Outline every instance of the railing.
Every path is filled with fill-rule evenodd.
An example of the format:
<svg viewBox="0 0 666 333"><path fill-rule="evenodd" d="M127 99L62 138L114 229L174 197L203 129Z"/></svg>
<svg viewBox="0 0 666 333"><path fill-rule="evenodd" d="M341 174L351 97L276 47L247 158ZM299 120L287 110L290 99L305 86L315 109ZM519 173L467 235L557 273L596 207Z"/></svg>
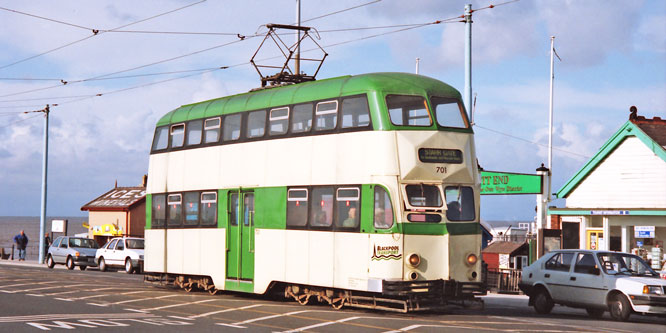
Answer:
<svg viewBox="0 0 666 333"><path fill-rule="evenodd" d="M486 274L486 284L489 291L493 291L499 293L519 293L520 291L518 284L521 281L522 271L518 270L508 269L501 269L499 270L489 270Z"/></svg>

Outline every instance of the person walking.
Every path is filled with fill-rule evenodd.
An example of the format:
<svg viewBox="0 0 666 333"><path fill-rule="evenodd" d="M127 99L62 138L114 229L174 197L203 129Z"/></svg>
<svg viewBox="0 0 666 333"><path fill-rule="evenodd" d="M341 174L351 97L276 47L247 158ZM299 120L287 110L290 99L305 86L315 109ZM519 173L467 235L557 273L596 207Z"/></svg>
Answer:
<svg viewBox="0 0 666 333"><path fill-rule="evenodd" d="M26 248L28 243L28 238L25 234L23 229L22 231L21 229L20 234L16 235L13 239L17 246L17 248L19 252L19 261L25 261L26 252Z"/></svg>
<svg viewBox="0 0 666 333"><path fill-rule="evenodd" d="M46 232L44 238L44 257L45 259L48 253L48 250L51 244L51 239L48 232Z"/></svg>

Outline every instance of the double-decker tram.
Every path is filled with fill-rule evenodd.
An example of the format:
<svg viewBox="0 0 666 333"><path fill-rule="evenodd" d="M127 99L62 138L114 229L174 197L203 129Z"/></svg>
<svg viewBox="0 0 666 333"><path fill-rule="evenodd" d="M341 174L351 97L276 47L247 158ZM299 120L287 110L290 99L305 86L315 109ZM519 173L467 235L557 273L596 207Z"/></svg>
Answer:
<svg viewBox="0 0 666 333"><path fill-rule="evenodd" d="M372 73L275 87L183 106L166 114L158 121L150 155L145 240L145 273L148 281L174 284L189 291L196 287L213 293L223 290L262 294L273 291L304 304L315 299L336 307L349 306L404 311L431 309L453 302L467 302L486 292L481 279L478 169L473 134L458 91L443 82L423 76L401 73Z"/></svg>

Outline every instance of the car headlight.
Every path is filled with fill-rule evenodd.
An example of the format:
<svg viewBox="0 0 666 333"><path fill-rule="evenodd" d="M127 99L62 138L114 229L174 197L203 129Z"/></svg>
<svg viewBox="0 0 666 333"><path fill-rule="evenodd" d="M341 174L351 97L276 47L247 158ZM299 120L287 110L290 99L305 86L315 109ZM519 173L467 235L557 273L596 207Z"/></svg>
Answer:
<svg viewBox="0 0 666 333"><path fill-rule="evenodd" d="M659 295L663 294L663 290L662 286L646 285L643 288L643 294L659 294Z"/></svg>
<svg viewBox="0 0 666 333"><path fill-rule="evenodd" d="M75 257L79 257L80 255L80 254L78 251L74 253L74 255Z"/></svg>

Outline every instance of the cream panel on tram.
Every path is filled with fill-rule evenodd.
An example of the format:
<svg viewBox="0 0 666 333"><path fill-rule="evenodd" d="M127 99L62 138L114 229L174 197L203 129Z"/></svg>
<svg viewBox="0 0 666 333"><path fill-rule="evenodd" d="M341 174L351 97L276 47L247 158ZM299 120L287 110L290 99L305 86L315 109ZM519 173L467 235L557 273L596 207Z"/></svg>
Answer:
<svg viewBox="0 0 666 333"><path fill-rule="evenodd" d="M149 164L149 175L147 183L147 193L161 193L166 192L166 183L168 172L168 162L169 154L154 154L150 155Z"/></svg>
<svg viewBox="0 0 666 333"><path fill-rule="evenodd" d="M447 279L449 275L449 235L405 235L404 248L406 257L413 253L418 253L421 257L421 264L415 268L405 266L404 276L406 279L410 271L416 271L422 279L429 280L434 280L443 278Z"/></svg>
<svg viewBox="0 0 666 333"><path fill-rule="evenodd" d="M302 230L286 230L286 259L286 280L290 282L306 284L308 283L309 271L308 263L310 262L309 245L309 232Z"/></svg>
<svg viewBox="0 0 666 333"><path fill-rule="evenodd" d="M311 183L313 168L310 167L310 161L308 160L311 150L313 137L304 137L299 139L279 140L270 140L265 143L267 145L265 161L263 161L264 156L258 156L262 159L260 167L264 169L261 174L265 174L265 182L266 186L283 186L286 184L291 184L302 185Z"/></svg>
<svg viewBox="0 0 666 333"><path fill-rule="evenodd" d="M217 189L218 179L219 175L217 171L220 165L219 154L214 147L207 147L209 148L193 149L171 154L185 154L185 158L184 162L187 172L184 176L184 186L182 190L188 191L190 190L213 189Z"/></svg>
<svg viewBox="0 0 666 333"><path fill-rule="evenodd" d="M183 268L183 263L185 256L189 256L190 251L184 247L183 236L183 229L167 229L166 246L166 253L167 257L166 264L166 268L165 272L170 273L177 273L181 274L186 273Z"/></svg>
<svg viewBox="0 0 666 333"><path fill-rule="evenodd" d="M148 272L165 272L165 244L164 242L166 229L149 229L144 232L145 246L145 253L144 270Z"/></svg>
<svg viewBox="0 0 666 333"><path fill-rule="evenodd" d="M455 249L450 252L449 257L450 279L464 282L473 281L480 281L482 269L481 257L477 258L477 263L471 266L466 263L466 259L469 254L478 253L478 249L481 248L481 234L477 235L456 235L451 237L447 236L449 243L449 249ZM472 278L472 273L476 272L476 278Z"/></svg>
<svg viewBox="0 0 666 333"><path fill-rule="evenodd" d="M309 266L310 268L308 280L308 284L312 285L329 286L333 285L335 265L334 264L334 258L335 244L334 239L335 233L331 232L316 231L312 231L308 233L309 235Z"/></svg>
<svg viewBox="0 0 666 333"><path fill-rule="evenodd" d="M369 252L367 259L369 263L368 276L369 282L383 279L392 280L403 280L403 264L406 253L403 244L404 240L402 234L369 234L369 243L367 247ZM372 285L367 286L372 290ZM377 292L382 290L373 290Z"/></svg>
<svg viewBox="0 0 666 333"><path fill-rule="evenodd" d="M203 245L200 238L202 229L183 229L179 230L182 235L182 245L185 256L183 258L182 268L184 272L188 272L188 274L199 275L201 274L202 265L201 261L203 253Z"/></svg>
<svg viewBox="0 0 666 333"><path fill-rule="evenodd" d="M200 274L206 276L210 276L218 289L224 289L226 258L225 254L226 252L226 229L220 228L214 229L198 229L199 249L200 253L199 258Z"/></svg>
<svg viewBox="0 0 666 333"><path fill-rule="evenodd" d="M337 183L338 179L336 175L337 154L335 153L337 149L337 140L338 136L327 135L313 137L311 149L311 154L307 160L311 162L312 176L312 184L333 184Z"/></svg>
<svg viewBox="0 0 666 333"><path fill-rule="evenodd" d="M367 251L369 238L367 234L357 233L339 232L334 234L334 262L332 265L334 268L334 277L333 286L337 288L368 291L368 264L370 256Z"/></svg>
<svg viewBox="0 0 666 333"><path fill-rule="evenodd" d="M185 171L185 155L183 151L179 151L181 152L177 152L166 154L164 155L168 155L167 164L166 192L182 191L184 188L184 179L187 175Z"/></svg>
<svg viewBox="0 0 666 333"><path fill-rule="evenodd" d="M258 293L263 293L268 287L271 281L287 281L285 272L287 267L287 257L289 261L293 261L292 257L286 255L287 251L286 242L288 231L283 230L265 229L255 229L255 262L254 291Z"/></svg>

